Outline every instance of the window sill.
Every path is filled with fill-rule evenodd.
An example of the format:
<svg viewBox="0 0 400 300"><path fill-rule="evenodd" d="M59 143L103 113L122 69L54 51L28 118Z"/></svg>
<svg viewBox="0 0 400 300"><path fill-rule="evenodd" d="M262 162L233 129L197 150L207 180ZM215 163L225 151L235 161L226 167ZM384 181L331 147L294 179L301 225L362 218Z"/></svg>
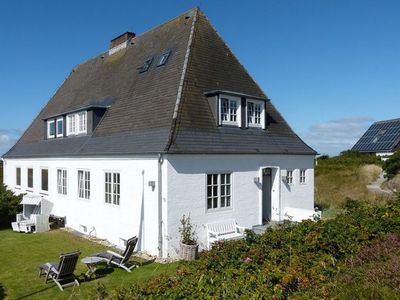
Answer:
<svg viewBox="0 0 400 300"><path fill-rule="evenodd" d="M105 206L110 207L116 208L120 208L121 206L121 204L115 204L111 203L103 202Z"/></svg>
<svg viewBox="0 0 400 300"><path fill-rule="evenodd" d="M40 191L39 195L40 194L46 196L50 195L49 194L49 192L47 191Z"/></svg>
<svg viewBox="0 0 400 300"><path fill-rule="evenodd" d="M14 188L18 190L21 190L21 186L15 186Z"/></svg>
<svg viewBox="0 0 400 300"><path fill-rule="evenodd" d="M233 208L231 207L227 207L229 208L218 208L210 209L206 209L206 213L209 214L213 214L220 213L229 212L233 211Z"/></svg>

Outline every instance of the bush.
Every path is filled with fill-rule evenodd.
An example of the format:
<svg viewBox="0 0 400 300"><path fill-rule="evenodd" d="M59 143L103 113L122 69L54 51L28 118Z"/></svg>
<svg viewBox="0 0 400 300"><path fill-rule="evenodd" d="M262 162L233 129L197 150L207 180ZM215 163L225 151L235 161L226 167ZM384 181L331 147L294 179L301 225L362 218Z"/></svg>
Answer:
<svg viewBox="0 0 400 300"><path fill-rule="evenodd" d="M17 196L11 191L7 190L5 186L1 183L0 186L0 228L9 228L12 221L15 221L16 214L21 210L20 201L21 203L22 196Z"/></svg>
<svg viewBox="0 0 400 300"><path fill-rule="evenodd" d="M249 231L245 240L217 242L211 250L202 252L198 261L182 263L173 277L161 276L141 286L136 285L115 290L101 298L93 297L99 299L128 299L137 298L196 299L200 297L206 299L234 298L253 299L322 298L337 298L337 279L343 271L351 267L350 262L361 253L369 253L365 247L388 234L400 234L400 201L389 202L381 205L373 205L349 199L344 207L344 212L333 219L318 222L306 221L299 223L286 222L273 229L269 227L263 235L257 235ZM390 241L391 245L397 245L395 241ZM377 271L373 276L380 276ZM360 254L361 259L366 254Z"/></svg>
<svg viewBox="0 0 400 300"><path fill-rule="evenodd" d="M386 173L386 177L389 179L391 179L397 175L400 171L400 150L396 152L386 160L383 164L383 169L384 169Z"/></svg>

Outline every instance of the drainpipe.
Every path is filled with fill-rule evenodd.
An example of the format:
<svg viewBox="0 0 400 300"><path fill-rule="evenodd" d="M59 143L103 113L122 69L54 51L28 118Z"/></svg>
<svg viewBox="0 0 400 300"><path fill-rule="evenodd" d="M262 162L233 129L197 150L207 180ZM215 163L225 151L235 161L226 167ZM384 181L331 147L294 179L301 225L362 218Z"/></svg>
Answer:
<svg viewBox="0 0 400 300"><path fill-rule="evenodd" d="M163 256L163 228L162 207L162 165L164 160L163 155L159 152L158 159L158 224L159 228L158 237L158 241L159 257L162 258Z"/></svg>

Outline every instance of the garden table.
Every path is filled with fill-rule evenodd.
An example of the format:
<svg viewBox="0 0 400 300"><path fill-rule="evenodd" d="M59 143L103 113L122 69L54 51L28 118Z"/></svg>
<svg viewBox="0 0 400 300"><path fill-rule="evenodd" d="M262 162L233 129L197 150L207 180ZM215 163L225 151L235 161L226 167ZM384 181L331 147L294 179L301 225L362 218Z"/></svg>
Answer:
<svg viewBox="0 0 400 300"><path fill-rule="evenodd" d="M95 272L97 268L97 264L104 260L103 259L99 257L86 257L82 259L81 262L87 265L88 269L88 270L85 274L86 277L90 278Z"/></svg>

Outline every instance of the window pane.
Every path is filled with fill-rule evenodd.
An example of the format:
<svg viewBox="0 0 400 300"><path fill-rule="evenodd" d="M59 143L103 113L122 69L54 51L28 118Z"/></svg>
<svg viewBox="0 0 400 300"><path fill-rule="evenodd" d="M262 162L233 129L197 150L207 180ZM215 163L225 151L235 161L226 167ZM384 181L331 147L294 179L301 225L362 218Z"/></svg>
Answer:
<svg viewBox="0 0 400 300"><path fill-rule="evenodd" d="M231 197L229 196L227 197L226 198L226 206L229 207L231 206Z"/></svg>
<svg viewBox="0 0 400 300"><path fill-rule="evenodd" d="M50 136L54 136L55 134L55 122L53 121L52 120L49 124L49 134Z"/></svg>
<svg viewBox="0 0 400 300"><path fill-rule="evenodd" d="M33 169L29 168L27 172L27 182L28 188L33 188Z"/></svg>
<svg viewBox="0 0 400 300"><path fill-rule="evenodd" d="M62 135L63 133L63 121L64 120L60 119L58 120L57 121L57 135Z"/></svg>
<svg viewBox="0 0 400 300"><path fill-rule="evenodd" d="M212 207L212 198L208 198L207 201L207 209L211 209Z"/></svg>
<svg viewBox="0 0 400 300"><path fill-rule="evenodd" d="M213 198L213 208L217 208L218 206L218 198Z"/></svg>
<svg viewBox="0 0 400 300"><path fill-rule="evenodd" d="M16 168L16 185L20 186L21 184L21 168Z"/></svg>
<svg viewBox="0 0 400 300"><path fill-rule="evenodd" d="M42 169L41 172L41 190L46 191L48 191L48 170L46 169Z"/></svg>

